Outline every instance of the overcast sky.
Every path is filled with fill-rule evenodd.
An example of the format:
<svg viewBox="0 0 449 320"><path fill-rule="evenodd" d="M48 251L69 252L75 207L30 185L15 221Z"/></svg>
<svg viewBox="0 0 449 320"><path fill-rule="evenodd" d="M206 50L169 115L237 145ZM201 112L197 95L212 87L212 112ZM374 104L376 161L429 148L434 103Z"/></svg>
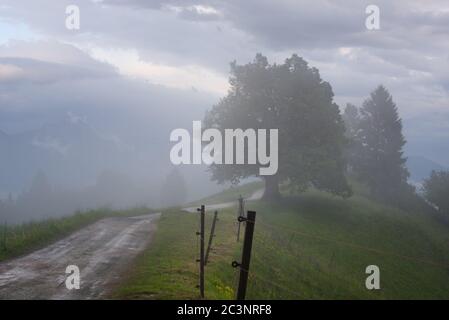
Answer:
<svg viewBox="0 0 449 320"><path fill-rule="evenodd" d="M143 108L145 98L136 99L147 90L154 96L158 94L156 88L166 87L164 96L176 95L200 102L202 108L227 93L229 64L233 60L242 63L249 62L258 51L267 56L270 61L282 61L293 53L297 53L320 70L323 79L330 82L335 94L336 102L343 107L348 101L359 105L377 85L382 83L390 90L404 120L406 136L411 144L427 144L415 150L440 149L446 142L449 147L449 1L402 1L318 0L310 1L288 0L213 0L209 1L179 0L156 1L146 0L70 0L0 0L0 130L14 132L43 121L63 105L71 105L71 111L81 113L88 107L97 108L106 103L121 108ZM80 31L65 28L66 6L72 4L79 5L81 18ZM365 7L375 3L380 9L380 30L367 30ZM429 157L449 165L449 152L439 151Z"/></svg>

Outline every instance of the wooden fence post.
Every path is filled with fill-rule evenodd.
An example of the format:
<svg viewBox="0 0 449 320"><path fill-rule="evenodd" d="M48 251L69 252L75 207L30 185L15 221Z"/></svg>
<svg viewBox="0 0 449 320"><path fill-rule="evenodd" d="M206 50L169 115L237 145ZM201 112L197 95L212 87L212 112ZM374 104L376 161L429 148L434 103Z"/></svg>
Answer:
<svg viewBox="0 0 449 320"><path fill-rule="evenodd" d="M237 300L243 300L245 299L248 280L251 255L252 245L254 230L256 215L256 211L247 211L247 217L240 217L239 220L241 222L245 221L246 223L244 239L242 255L242 260L240 264L234 261L233 266L235 267L240 266L240 273L238 289L237 294Z"/></svg>
<svg viewBox="0 0 449 320"><path fill-rule="evenodd" d="M214 213L214 217L212 223L209 239L208 246L206 251L205 260L204 264L207 265L210 251L213 238L215 235L215 227L217 219L218 212L216 210Z"/></svg>
<svg viewBox="0 0 449 320"><path fill-rule="evenodd" d="M196 209L200 212L200 230L199 234L200 238L200 269L200 277L199 281L200 297L204 299L204 267L205 263L204 256L204 235L205 225L204 227L205 221L205 206L201 204L201 208Z"/></svg>

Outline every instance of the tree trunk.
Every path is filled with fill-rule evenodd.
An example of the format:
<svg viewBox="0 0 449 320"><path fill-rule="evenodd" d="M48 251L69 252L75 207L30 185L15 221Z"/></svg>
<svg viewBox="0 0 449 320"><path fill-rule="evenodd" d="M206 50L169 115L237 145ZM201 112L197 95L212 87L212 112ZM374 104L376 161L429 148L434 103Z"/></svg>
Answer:
<svg viewBox="0 0 449 320"><path fill-rule="evenodd" d="M265 188L264 193L262 197L262 200L273 201L280 199L281 197L279 190L279 180L277 175L273 175L269 176L265 176L264 178L265 182Z"/></svg>

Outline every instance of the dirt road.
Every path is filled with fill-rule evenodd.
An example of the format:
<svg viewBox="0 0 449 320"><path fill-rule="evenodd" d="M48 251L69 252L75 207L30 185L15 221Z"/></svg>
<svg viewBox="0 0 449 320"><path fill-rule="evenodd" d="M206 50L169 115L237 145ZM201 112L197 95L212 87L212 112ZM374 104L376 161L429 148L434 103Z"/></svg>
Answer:
<svg viewBox="0 0 449 320"><path fill-rule="evenodd" d="M237 203L237 199L236 201L213 204L206 205L207 210L217 210L232 207L236 205ZM255 201L261 199L263 195L264 189L260 189L256 191L255 191L252 195L244 200L248 201ZM197 206L184 208L182 210L184 211L194 213L192 212L196 212L199 205Z"/></svg>
<svg viewBox="0 0 449 320"><path fill-rule="evenodd" d="M107 297L110 290L123 274L129 264L136 255L143 250L150 241L155 229L155 223L160 216L160 213L135 217L117 217L103 219L45 248L20 258L0 264L0 299L95 299ZM75 265L79 267L80 273L80 289L68 290L65 283L66 277L65 268L70 265Z"/></svg>

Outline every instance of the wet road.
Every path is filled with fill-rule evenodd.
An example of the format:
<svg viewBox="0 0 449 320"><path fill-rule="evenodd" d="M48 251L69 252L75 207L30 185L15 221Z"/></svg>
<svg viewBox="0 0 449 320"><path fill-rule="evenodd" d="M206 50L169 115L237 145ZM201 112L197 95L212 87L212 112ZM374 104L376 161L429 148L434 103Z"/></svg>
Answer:
<svg viewBox="0 0 449 320"><path fill-rule="evenodd" d="M132 261L150 242L156 226L160 213L134 217L116 217L103 219L47 247L17 259L0 263L0 299L97 299L107 297L110 290L120 279ZM79 267L80 273L80 289L68 290L65 283L67 275L65 272L68 265L75 265Z"/></svg>

